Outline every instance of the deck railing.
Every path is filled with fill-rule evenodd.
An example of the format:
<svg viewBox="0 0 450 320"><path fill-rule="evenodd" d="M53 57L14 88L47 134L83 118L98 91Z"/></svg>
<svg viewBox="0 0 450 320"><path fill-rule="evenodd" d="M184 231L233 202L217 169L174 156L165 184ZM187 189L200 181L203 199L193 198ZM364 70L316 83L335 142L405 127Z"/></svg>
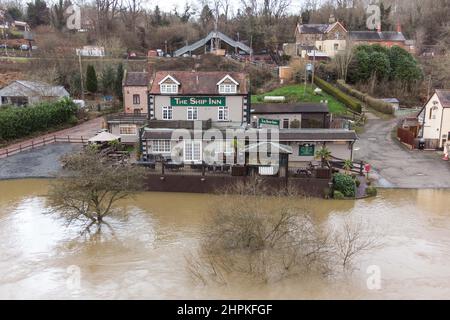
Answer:
<svg viewBox="0 0 450 320"><path fill-rule="evenodd" d="M22 143L17 146L7 148L0 149L0 158L6 158L10 156L15 155L21 152L34 149L40 147L58 142L65 143L87 144L88 140L86 137L80 136L82 137L64 136L58 136L54 135L54 136L39 138L41 139L35 139Z"/></svg>

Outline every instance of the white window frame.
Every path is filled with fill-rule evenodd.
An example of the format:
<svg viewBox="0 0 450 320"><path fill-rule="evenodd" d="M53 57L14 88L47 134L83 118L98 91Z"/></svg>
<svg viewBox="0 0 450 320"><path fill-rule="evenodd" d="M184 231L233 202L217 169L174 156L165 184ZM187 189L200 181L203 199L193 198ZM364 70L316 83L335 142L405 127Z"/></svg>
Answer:
<svg viewBox="0 0 450 320"><path fill-rule="evenodd" d="M151 140L152 144L152 152L155 153L171 153L171 145L170 140L165 140L159 139L161 140Z"/></svg>
<svg viewBox="0 0 450 320"><path fill-rule="evenodd" d="M202 152L203 154L202 141L200 140L184 140L184 150L183 154L184 158L184 162L202 162Z"/></svg>
<svg viewBox="0 0 450 320"><path fill-rule="evenodd" d="M160 84L160 89L161 93L168 94L177 94L178 92L178 85L176 84Z"/></svg>
<svg viewBox="0 0 450 320"><path fill-rule="evenodd" d="M119 131L120 135L125 135L129 136L134 135L132 136L137 135L137 130L136 125L132 125L127 124L123 125L119 125ZM133 129L130 132L132 133L124 133L123 134L122 129L124 129L124 131L129 129Z"/></svg>
<svg viewBox="0 0 450 320"><path fill-rule="evenodd" d="M133 99L133 105L140 105L140 94L133 94L132 101ZM137 101L136 103L135 98L138 98L136 99Z"/></svg>
<svg viewBox="0 0 450 320"><path fill-rule="evenodd" d="M199 108L197 107L188 107L187 110L187 120L198 120L198 114Z"/></svg>
<svg viewBox="0 0 450 320"><path fill-rule="evenodd" d="M165 106L163 107L162 108L162 120L172 120L173 118L173 107L171 106ZM167 116L164 115L167 113ZM170 114L170 118L169 116Z"/></svg>
<svg viewBox="0 0 450 320"><path fill-rule="evenodd" d="M228 121L229 119L229 113L228 106L219 106L218 109L218 121ZM222 118L221 116L222 114Z"/></svg>
<svg viewBox="0 0 450 320"><path fill-rule="evenodd" d="M219 87L219 93L224 94L233 94L237 93L237 85L233 84L220 84Z"/></svg>

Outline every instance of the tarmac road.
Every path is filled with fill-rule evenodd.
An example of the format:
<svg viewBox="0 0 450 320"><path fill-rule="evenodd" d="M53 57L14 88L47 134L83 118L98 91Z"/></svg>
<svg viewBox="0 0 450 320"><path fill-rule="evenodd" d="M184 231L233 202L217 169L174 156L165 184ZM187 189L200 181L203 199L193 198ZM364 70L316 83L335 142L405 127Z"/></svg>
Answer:
<svg viewBox="0 0 450 320"><path fill-rule="evenodd" d="M380 187L405 188L450 188L450 163L441 160L442 153L431 151L411 151L392 138L392 133L397 123L398 119L387 120L375 119L370 119L366 125L364 133L359 135L360 140L355 145L355 160L363 160L369 163L375 171L370 175L377 180L376 185Z"/></svg>

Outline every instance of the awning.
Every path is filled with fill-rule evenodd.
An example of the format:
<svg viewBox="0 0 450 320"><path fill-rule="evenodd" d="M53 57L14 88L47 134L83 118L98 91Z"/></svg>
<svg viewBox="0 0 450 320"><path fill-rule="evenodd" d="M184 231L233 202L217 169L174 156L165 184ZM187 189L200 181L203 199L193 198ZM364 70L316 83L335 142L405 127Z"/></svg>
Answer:
<svg viewBox="0 0 450 320"><path fill-rule="evenodd" d="M102 132L93 137L88 140L90 142L107 142L116 141L116 140L120 141L120 137L119 137L108 132Z"/></svg>

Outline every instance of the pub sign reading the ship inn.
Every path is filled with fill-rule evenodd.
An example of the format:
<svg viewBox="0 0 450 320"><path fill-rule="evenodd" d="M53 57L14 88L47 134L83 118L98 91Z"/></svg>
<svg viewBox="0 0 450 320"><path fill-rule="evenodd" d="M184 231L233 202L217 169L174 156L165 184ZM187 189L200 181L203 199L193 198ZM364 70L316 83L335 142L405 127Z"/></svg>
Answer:
<svg viewBox="0 0 450 320"><path fill-rule="evenodd" d="M210 97L204 96L206 97L171 97L170 102L171 100L171 106L187 106L191 107L195 106L206 107L219 107L226 106L226 98L224 97Z"/></svg>

